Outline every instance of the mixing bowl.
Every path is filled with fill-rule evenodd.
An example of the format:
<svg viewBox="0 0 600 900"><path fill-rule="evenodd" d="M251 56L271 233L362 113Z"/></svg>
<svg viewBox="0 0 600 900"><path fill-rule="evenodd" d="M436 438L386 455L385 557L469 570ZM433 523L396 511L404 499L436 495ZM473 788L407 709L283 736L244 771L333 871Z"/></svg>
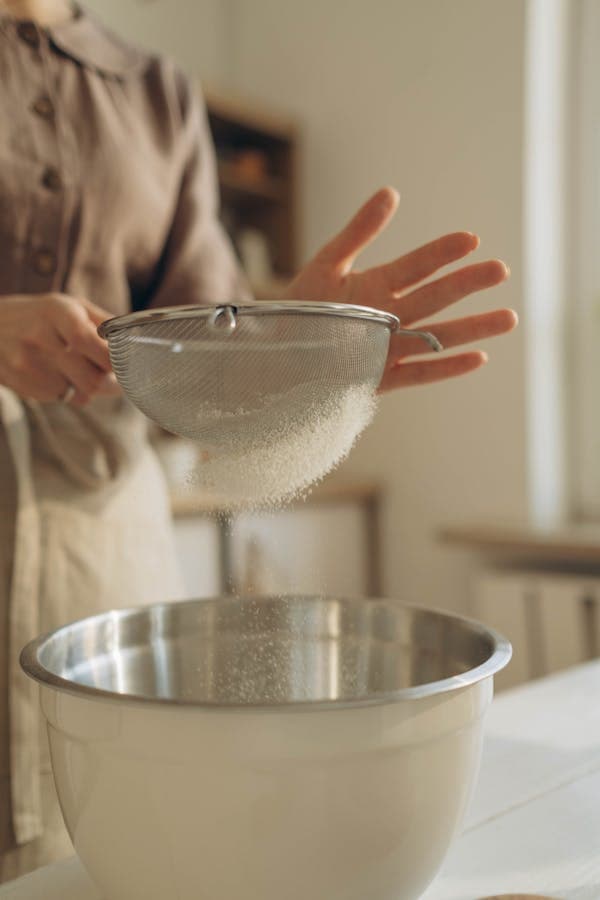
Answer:
<svg viewBox="0 0 600 900"><path fill-rule="evenodd" d="M420 896L438 869L465 812L478 772L484 715L493 695L493 675L510 660L510 645L493 631L461 617L382 600L312 597L246 598L191 601L109 612L67 626L28 645L21 657L25 671L40 682L55 779L65 820L77 852L107 900L359 900L411 900Z"/></svg>

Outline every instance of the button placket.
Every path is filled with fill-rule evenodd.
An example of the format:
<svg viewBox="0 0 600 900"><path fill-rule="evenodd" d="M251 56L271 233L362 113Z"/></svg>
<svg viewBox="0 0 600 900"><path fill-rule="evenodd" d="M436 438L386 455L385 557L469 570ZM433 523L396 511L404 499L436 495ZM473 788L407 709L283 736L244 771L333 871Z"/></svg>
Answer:
<svg viewBox="0 0 600 900"><path fill-rule="evenodd" d="M29 23L20 23L23 27L19 34L23 42L36 49L40 64L37 74L37 92L34 85L33 98L29 107L33 143L36 156L46 161L39 175L39 187L35 194L35 206L32 210L32 216L28 257L28 271L25 277L26 289L32 292L59 290L62 282L63 255L62 248L65 231L65 185L61 170L62 153L60 144L61 136L56 107L49 86L51 82L51 60L47 37L33 25L29 28Z"/></svg>
<svg viewBox="0 0 600 900"><path fill-rule="evenodd" d="M17 33L20 39L34 49L39 49L40 45L40 33L34 22L29 21L19 22L17 29Z"/></svg>
<svg viewBox="0 0 600 900"><path fill-rule="evenodd" d="M35 252L33 261L35 270L38 275L45 277L54 275L57 269L57 258L55 253L50 248L40 248Z"/></svg>
<svg viewBox="0 0 600 900"><path fill-rule="evenodd" d="M59 171L55 166L48 166L44 172L41 181L42 185L48 190L54 193L59 192L63 187L63 181Z"/></svg>
<svg viewBox="0 0 600 900"><path fill-rule="evenodd" d="M55 108L53 102L48 94L42 93L32 104L31 109L37 116L48 121L53 121L55 116Z"/></svg>

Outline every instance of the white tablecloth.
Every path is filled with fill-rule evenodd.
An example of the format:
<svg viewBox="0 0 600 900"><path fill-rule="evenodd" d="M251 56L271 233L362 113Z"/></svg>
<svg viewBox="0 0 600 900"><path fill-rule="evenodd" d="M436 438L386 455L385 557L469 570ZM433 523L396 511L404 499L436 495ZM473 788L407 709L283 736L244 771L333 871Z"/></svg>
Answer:
<svg viewBox="0 0 600 900"><path fill-rule="evenodd" d="M498 893L542 893L561 900L600 900L600 660L533 683L498 696L489 713L481 775L475 799L463 833L454 846L438 878L424 896L423 900L473 900ZM42 869L0 888L0 900L103 900L76 859Z"/></svg>

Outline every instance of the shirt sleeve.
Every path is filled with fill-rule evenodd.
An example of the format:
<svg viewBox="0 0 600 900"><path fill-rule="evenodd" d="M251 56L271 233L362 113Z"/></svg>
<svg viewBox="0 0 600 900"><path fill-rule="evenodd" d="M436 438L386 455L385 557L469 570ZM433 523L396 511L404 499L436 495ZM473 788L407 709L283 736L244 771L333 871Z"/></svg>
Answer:
<svg viewBox="0 0 600 900"><path fill-rule="evenodd" d="M159 265L156 280L148 306L153 307L176 305L215 305L228 302L251 302L253 298L247 281L241 270L230 241L218 218L219 198L215 154L205 107L200 94L181 76L180 83L182 118L184 163L173 220Z"/></svg>

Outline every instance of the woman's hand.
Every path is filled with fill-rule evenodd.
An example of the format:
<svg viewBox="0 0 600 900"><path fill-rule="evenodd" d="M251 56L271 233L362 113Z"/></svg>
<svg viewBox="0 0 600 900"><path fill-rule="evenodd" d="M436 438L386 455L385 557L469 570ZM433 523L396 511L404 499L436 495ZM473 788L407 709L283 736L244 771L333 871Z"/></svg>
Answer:
<svg viewBox="0 0 600 900"><path fill-rule="evenodd" d="M97 335L96 327L110 315L92 303L61 294L0 296L0 384L10 388L23 398L46 402L56 402L72 394L70 401L81 406L98 394L114 394L119 392L112 372L106 343ZM68 390L72 385L74 392Z"/></svg>
<svg viewBox="0 0 600 900"><path fill-rule="evenodd" d="M342 231L321 249L290 285L286 293L288 298L307 301L335 301L380 308L398 315L403 328L418 324L419 329L432 332L446 348L508 332L516 326L518 319L514 310L501 309L431 325L424 320L470 294L500 284L510 275L507 266L499 260L491 260L464 267L416 287L442 267L466 256L478 247L480 238L468 232L448 234L389 263L359 272L350 271L355 258L387 225L397 209L399 196L392 188L384 188L371 197ZM477 369L487 361L486 353L474 351L418 361L410 358L431 352L421 339L399 335L392 336L388 358L380 390L440 380Z"/></svg>

